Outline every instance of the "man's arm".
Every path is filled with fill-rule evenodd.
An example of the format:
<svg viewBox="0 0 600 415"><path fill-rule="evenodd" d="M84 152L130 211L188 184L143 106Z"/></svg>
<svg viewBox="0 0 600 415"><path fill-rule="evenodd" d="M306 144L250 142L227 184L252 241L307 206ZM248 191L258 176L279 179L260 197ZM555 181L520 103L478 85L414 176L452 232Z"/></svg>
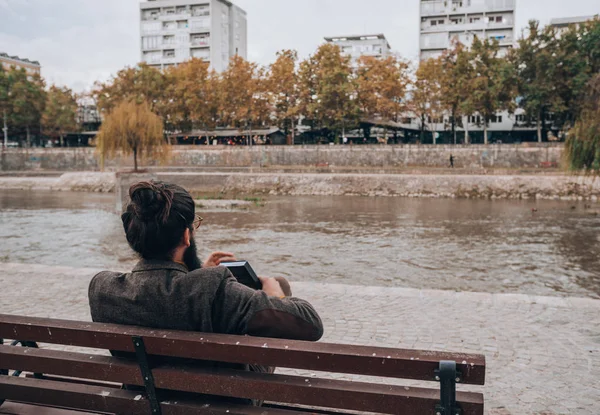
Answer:
<svg viewBox="0 0 600 415"><path fill-rule="evenodd" d="M317 341L323 336L323 324L316 310L306 301L296 298L281 298L270 296L264 291L257 291L240 284L234 277L230 276L223 280L217 292L213 307L213 324L216 331L228 334L235 334L296 340Z"/></svg>

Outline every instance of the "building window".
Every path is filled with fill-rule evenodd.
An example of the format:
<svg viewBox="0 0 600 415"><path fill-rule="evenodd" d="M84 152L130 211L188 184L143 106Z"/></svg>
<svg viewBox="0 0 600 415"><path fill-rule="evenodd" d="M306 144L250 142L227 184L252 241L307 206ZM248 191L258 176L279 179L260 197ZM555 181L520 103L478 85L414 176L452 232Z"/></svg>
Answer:
<svg viewBox="0 0 600 415"><path fill-rule="evenodd" d="M166 58L174 58L175 56L175 50L165 50L163 53L163 57Z"/></svg>
<svg viewBox="0 0 600 415"><path fill-rule="evenodd" d="M180 20L182 21L177 21L177 28L180 29L187 29L189 27L188 22L187 20Z"/></svg>
<svg viewBox="0 0 600 415"><path fill-rule="evenodd" d="M481 118L478 114L477 116L473 115L469 117L469 123L473 124L477 124L477 125L481 124Z"/></svg>
<svg viewBox="0 0 600 415"><path fill-rule="evenodd" d="M500 115L493 115L490 117L490 121L493 123L502 123L503 119L504 118Z"/></svg>
<svg viewBox="0 0 600 415"><path fill-rule="evenodd" d="M504 20L502 16L496 16L495 18L495 22L498 23L503 23Z"/></svg>
<svg viewBox="0 0 600 415"><path fill-rule="evenodd" d="M185 14L187 11L187 7L185 6L177 6L176 12L178 13L176 14Z"/></svg>
<svg viewBox="0 0 600 415"><path fill-rule="evenodd" d="M481 17L472 17L469 19L470 23L476 23L481 21Z"/></svg>
<svg viewBox="0 0 600 415"><path fill-rule="evenodd" d="M163 22L163 29L167 30L171 30L176 28L177 27L177 23L173 21L168 21L170 22Z"/></svg>
<svg viewBox="0 0 600 415"><path fill-rule="evenodd" d="M451 20L451 24L455 25L460 24L464 23L463 22L463 18L452 18Z"/></svg>
<svg viewBox="0 0 600 415"><path fill-rule="evenodd" d="M168 36L164 36L163 39L163 45L171 45L175 43L175 36L170 35Z"/></svg>

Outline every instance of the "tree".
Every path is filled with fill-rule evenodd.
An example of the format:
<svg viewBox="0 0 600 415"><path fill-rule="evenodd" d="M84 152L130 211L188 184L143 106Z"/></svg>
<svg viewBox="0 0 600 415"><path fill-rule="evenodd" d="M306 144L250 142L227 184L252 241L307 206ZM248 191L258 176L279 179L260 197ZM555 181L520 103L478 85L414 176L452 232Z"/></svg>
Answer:
<svg viewBox="0 0 600 415"><path fill-rule="evenodd" d="M600 72L588 83L588 92L585 100L583 100L583 108L580 117L570 132L566 141L565 150L565 158L569 169L574 170L586 170L598 174L600 171Z"/></svg>
<svg viewBox="0 0 600 415"><path fill-rule="evenodd" d="M555 34L552 28L541 29L537 21L529 21L529 26L519 41L519 47L515 49L511 57L515 65L518 82L518 90L520 98L520 105L530 119L536 119L538 141L542 143L545 132L545 123L546 115L555 109L560 107L559 97L555 92L554 73L556 62L556 48L557 44L554 39Z"/></svg>
<svg viewBox="0 0 600 415"><path fill-rule="evenodd" d="M314 62L316 66L315 76L316 80L316 99L313 103L316 117L320 124L334 133L337 141L340 132L344 134L346 128L355 125L358 118L358 108L354 94L355 88L352 77L353 73L349 56L344 55L338 45L328 43L319 47L314 57Z"/></svg>
<svg viewBox="0 0 600 415"><path fill-rule="evenodd" d="M1 117L0 123L3 128L7 126L7 120L9 109L9 80L8 73L0 63L0 119Z"/></svg>
<svg viewBox="0 0 600 415"><path fill-rule="evenodd" d="M273 111L275 121L280 129L283 130L287 137L291 131L292 137L292 144L294 143L295 131L295 125L298 115L299 91L299 76L296 70L296 64L298 60L297 52L292 50L284 50L277 53L277 60L271 65L268 78L268 88L273 98Z"/></svg>
<svg viewBox="0 0 600 415"><path fill-rule="evenodd" d="M491 120L501 110L513 110L515 106L516 90L516 82L513 67L508 60L498 56L499 49L498 42L487 39L483 41L475 37L469 56L473 65L474 75L469 83L469 95L464 106L472 111L466 113L478 112L481 117L484 130L484 143L488 145L488 127Z"/></svg>
<svg viewBox="0 0 600 415"><path fill-rule="evenodd" d="M119 151L126 155L133 155L135 171L138 171L138 157L142 160L150 159L162 161L166 160L169 154L170 148L164 138L163 129L163 123L160 117L151 111L150 105L144 102L140 103L130 100L116 105L112 111L106 116L97 138L97 147L102 157L114 157Z"/></svg>
<svg viewBox="0 0 600 415"><path fill-rule="evenodd" d="M123 101L128 100L133 100L139 104L146 102L154 112L159 113L167 86L164 74L159 70L141 62L137 67L122 69L111 81L104 83L97 83L94 91L100 111L109 112Z"/></svg>
<svg viewBox="0 0 600 415"><path fill-rule="evenodd" d="M413 113L417 115L420 121L420 139L423 143L425 134L426 124L441 114L440 96L441 88L440 84L441 74L441 60L438 58L433 58L421 62L416 72L416 77L411 94L410 107Z"/></svg>
<svg viewBox="0 0 600 415"><path fill-rule="evenodd" d="M31 147L31 132L32 128L40 126L41 119L44 109L46 101L45 83L39 74L28 75L25 69L10 68L9 75L10 100L9 105L11 122L15 127L25 129L27 146Z"/></svg>
<svg viewBox="0 0 600 415"><path fill-rule="evenodd" d="M582 110L582 97L586 96L586 92L589 83L593 77L600 69L600 19L597 18L579 26L573 25L559 36L555 34L556 50L555 62L552 74L552 81L554 85L554 92L560 100L553 110L557 125L567 130L576 122Z"/></svg>
<svg viewBox="0 0 600 415"><path fill-rule="evenodd" d="M253 98L257 88L255 80L257 65L248 61L237 55L232 57L228 68L221 74L221 83L222 103L221 107L223 124L227 126L238 127L242 127L251 126L251 117Z"/></svg>
<svg viewBox="0 0 600 415"><path fill-rule="evenodd" d="M307 58L299 64L298 78L299 88L298 94L297 111L304 119L303 124L306 122L310 127L312 132L318 126L317 115L318 84L317 73L317 63L313 55Z"/></svg>
<svg viewBox="0 0 600 415"><path fill-rule="evenodd" d="M65 87L60 88L53 85L48 91L46 104L42 119L42 127L45 134L50 136L59 137L61 146L64 146L64 136L69 132L75 131L78 127L76 118L78 109L77 101L73 93L69 88Z"/></svg>
<svg viewBox="0 0 600 415"><path fill-rule="evenodd" d="M165 74L166 89L160 112L165 114L165 122L170 130L175 130L181 132L197 129L216 128L211 107L215 99L214 90L215 86L213 82L216 76L209 69L210 63L200 59L194 59L171 68Z"/></svg>
<svg viewBox="0 0 600 415"><path fill-rule="evenodd" d="M473 68L470 62L470 57L464 46L459 42L454 42L453 47L444 52L441 58L440 79L440 105L442 110L450 115L450 123L454 144L457 144L457 125L462 123L462 116L467 115L465 104L469 95L469 83L472 78L473 72ZM467 142L468 137L465 137L465 142Z"/></svg>
<svg viewBox="0 0 600 415"><path fill-rule="evenodd" d="M377 117L387 120L397 121L400 113L406 109L404 100L409 82L408 69L407 63L393 56L381 59L369 56L359 57L356 79L356 98L361 117L365 119L370 119Z"/></svg>

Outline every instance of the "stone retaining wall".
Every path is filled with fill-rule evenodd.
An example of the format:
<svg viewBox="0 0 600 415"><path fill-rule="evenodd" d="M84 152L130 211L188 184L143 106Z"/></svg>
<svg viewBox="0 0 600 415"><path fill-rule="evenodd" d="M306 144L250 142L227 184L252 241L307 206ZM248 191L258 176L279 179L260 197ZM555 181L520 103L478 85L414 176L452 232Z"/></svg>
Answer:
<svg viewBox="0 0 600 415"><path fill-rule="evenodd" d="M119 202L125 200L131 182L155 178L178 184L193 192L208 194L224 193L228 194L287 195L345 195L466 198L503 199L552 199L597 201L600 197L600 180L589 177L558 175L452 175L373 174L324 174L262 173L174 173L164 172L138 175L88 172L84 173L67 173L55 178L43 177L0 177L0 189L51 190L104 192L117 192Z"/></svg>
<svg viewBox="0 0 600 415"><path fill-rule="evenodd" d="M434 175L345 174L277 174L209 173L157 173L158 178L164 181L174 182L194 192L288 195L346 195L424 197L471 198L502 199L552 199L597 201L600 196L600 181L593 178L574 176L536 176Z"/></svg>
<svg viewBox="0 0 600 415"><path fill-rule="evenodd" d="M488 168L509 169L538 168L542 166L556 166L560 163L563 147L559 144L534 144L506 145L439 146L413 145L383 146L258 146L253 148L216 146L200 147L179 147L173 151L173 156L169 164L169 168L181 168L200 169L204 167L225 167L229 168L289 166L360 168L396 168L417 167L448 168L450 155L454 155L456 167L469 169ZM71 171L92 171L101 169L99 159L92 148L74 148L72 149L10 149L0 155L0 170L7 171L48 170ZM129 157L106 161L105 166L109 171L132 167L132 161Z"/></svg>

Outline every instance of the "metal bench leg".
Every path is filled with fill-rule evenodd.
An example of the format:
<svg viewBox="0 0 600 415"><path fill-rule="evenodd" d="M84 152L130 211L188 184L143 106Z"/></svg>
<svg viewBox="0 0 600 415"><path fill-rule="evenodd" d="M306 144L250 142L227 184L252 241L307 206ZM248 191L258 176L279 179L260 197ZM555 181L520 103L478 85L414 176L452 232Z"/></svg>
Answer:
<svg viewBox="0 0 600 415"><path fill-rule="evenodd" d="M457 371L457 366L455 361L441 361L440 363L439 370L435 370L435 379L440 381L440 396L441 402L436 408L436 415L461 415L461 410L456 402L456 383L460 381L460 372Z"/></svg>
<svg viewBox="0 0 600 415"><path fill-rule="evenodd" d="M147 396L150 403L151 410L152 415L161 415L161 407L157 397L154 379L148 360L148 358L144 343L143 338L135 336L132 339L136 353L136 357L140 368L146 391Z"/></svg>

